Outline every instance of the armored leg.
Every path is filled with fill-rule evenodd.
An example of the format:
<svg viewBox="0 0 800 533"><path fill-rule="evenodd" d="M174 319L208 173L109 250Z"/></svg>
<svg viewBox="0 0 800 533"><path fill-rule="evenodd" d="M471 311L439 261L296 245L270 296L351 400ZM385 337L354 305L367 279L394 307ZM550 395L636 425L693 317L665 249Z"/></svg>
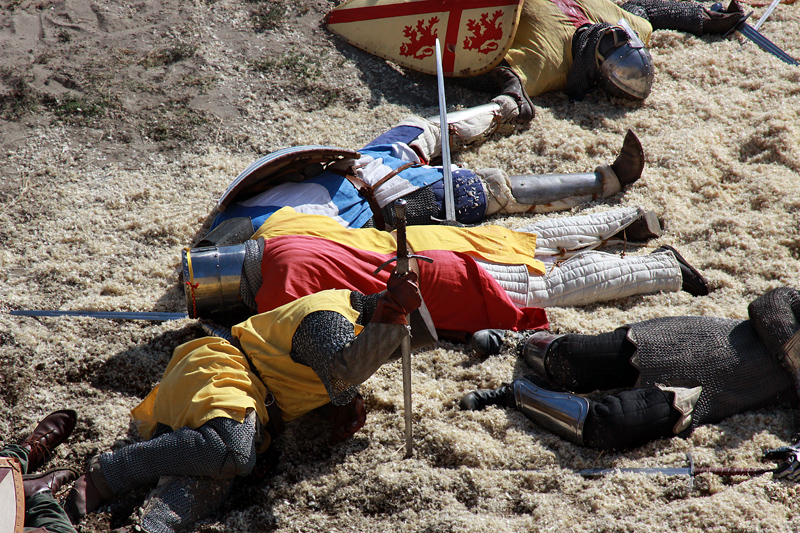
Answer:
<svg viewBox="0 0 800 533"><path fill-rule="evenodd" d="M143 506L140 518L136 521L138 526L147 533L173 533L185 529L214 512L225 500L233 483L233 478L208 478L164 476L160 478L158 485L148 496Z"/></svg>
<svg viewBox="0 0 800 533"><path fill-rule="evenodd" d="M602 252L582 252L563 262L547 265L549 271L543 276L530 276L527 306L534 307L576 306L622 298L634 295L652 293L660 291L675 292L681 288L682 280L681 269L674 255L667 252L662 252L636 256L628 255L623 257ZM503 280L497 280L503 286Z"/></svg>
<svg viewBox="0 0 800 533"><path fill-rule="evenodd" d="M607 198L616 194L640 177L644 164L644 156L641 144L635 134L629 130L624 140L622 150L613 164L598 166L594 172L566 174L532 175L509 176L497 169L483 169L476 172L484 179L485 192L487 196L487 216L498 213L509 214L524 212L544 213L569 209L597 198Z"/></svg>
<svg viewBox="0 0 800 533"><path fill-rule="evenodd" d="M581 251L592 250L604 245L621 243L628 240L641 241L660 236L662 232L661 225L654 212L635 207L624 207L591 214L567 217L555 217L547 218L517 230L537 234L536 253L537 258L550 257L567 258Z"/></svg>
<svg viewBox="0 0 800 533"><path fill-rule="evenodd" d="M638 372L631 362L636 347L626 338L628 330L625 326L613 331L594 335L567 334L546 343L546 339L539 339L530 346L525 345L521 355L528 365L537 368L529 359L539 359L547 372L542 375L563 388L580 393L587 393L597 390L634 387L638 376Z"/></svg>
<svg viewBox="0 0 800 533"><path fill-rule="evenodd" d="M557 392L543 388L527 378L519 378L512 383L515 401L517 410L535 423L563 438L579 445L584 446L584 425L588 415L590 406L590 401L583 397L564 392Z"/></svg>
<svg viewBox="0 0 800 533"><path fill-rule="evenodd" d="M530 367L540 376L548 378L547 361L550 349L556 341L564 337L564 335L556 335L545 331L535 333L526 339L520 347L520 356L525 362Z"/></svg>
<svg viewBox="0 0 800 533"><path fill-rule="evenodd" d="M490 103L462 110L447 114L449 133L449 145L451 150L460 150L468 146L484 141L497 131L500 126L514 121L519 115L518 105L510 96L502 95L495 98ZM414 140L407 143L424 161L430 161L441 154L441 144L439 116L426 118L418 117L410 117L402 121L397 127L410 126L423 130Z"/></svg>
<svg viewBox="0 0 800 533"><path fill-rule="evenodd" d="M256 456L255 448L257 431L255 413L251 412L242 424L224 417L214 418L196 430L184 427L144 442L135 443L113 452L97 456L97 468L91 472L93 480L104 482L112 494L117 495L157 481L163 475L183 475L228 478L249 473L255 464Z"/></svg>

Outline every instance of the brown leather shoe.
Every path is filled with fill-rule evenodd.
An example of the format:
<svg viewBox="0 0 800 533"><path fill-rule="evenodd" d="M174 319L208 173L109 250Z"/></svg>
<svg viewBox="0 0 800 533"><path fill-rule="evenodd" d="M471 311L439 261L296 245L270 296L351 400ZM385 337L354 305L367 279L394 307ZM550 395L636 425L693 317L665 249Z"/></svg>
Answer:
<svg viewBox="0 0 800 533"><path fill-rule="evenodd" d="M534 117L535 113L532 102L526 92L519 77L511 68L504 66L495 67L490 73L490 77L500 88L501 94L509 96L514 100L518 107L518 114L514 121L518 124L525 124L531 121Z"/></svg>
<svg viewBox="0 0 800 533"><path fill-rule="evenodd" d="M22 442L21 446L29 450L27 472L33 472L40 468L52 454L53 449L69 437L75 426L78 414L73 410L60 410L49 415L40 422L29 437Z"/></svg>
<svg viewBox="0 0 800 533"><path fill-rule="evenodd" d="M669 252L673 254L679 263L682 277L682 290L694 296L705 296L709 294L709 290L707 282L700 272L690 264L686 259L681 256L676 249L668 245L664 245L654 250L653 253L662 252Z"/></svg>
<svg viewBox="0 0 800 533"><path fill-rule="evenodd" d="M622 148L619 155L611 166L617 177L623 190L627 186L639 179L643 171L645 162L645 158L641 142L632 130L628 130L624 139Z"/></svg>
<svg viewBox="0 0 800 533"><path fill-rule="evenodd" d="M98 509L102 503L107 500L102 495L94 483L90 474L86 473L78 478L70 491L64 504L64 508L73 524L77 524L85 515Z"/></svg>
<svg viewBox="0 0 800 533"><path fill-rule="evenodd" d="M42 473L23 476L23 483L25 499L45 491L58 492L62 487L78 478L79 472L71 468L55 468Z"/></svg>

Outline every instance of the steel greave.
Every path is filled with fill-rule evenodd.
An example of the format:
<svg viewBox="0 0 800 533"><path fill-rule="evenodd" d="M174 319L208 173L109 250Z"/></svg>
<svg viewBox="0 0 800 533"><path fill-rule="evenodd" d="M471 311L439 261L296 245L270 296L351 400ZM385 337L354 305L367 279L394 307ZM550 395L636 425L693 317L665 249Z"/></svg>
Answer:
<svg viewBox="0 0 800 533"><path fill-rule="evenodd" d="M544 389L524 378L519 378L512 383L517 410L535 423L547 429L557 435L579 445L583 446L583 433L584 423L587 417L590 404L586 398L567 393L557 392Z"/></svg>

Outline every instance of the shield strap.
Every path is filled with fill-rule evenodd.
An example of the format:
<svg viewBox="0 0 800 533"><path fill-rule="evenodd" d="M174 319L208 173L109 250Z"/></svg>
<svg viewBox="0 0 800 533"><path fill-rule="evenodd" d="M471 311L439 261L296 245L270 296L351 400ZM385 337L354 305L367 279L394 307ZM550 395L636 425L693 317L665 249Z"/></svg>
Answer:
<svg viewBox="0 0 800 533"><path fill-rule="evenodd" d="M340 175L344 177L358 190L359 194L366 199L373 214L374 227L382 231L386 230L386 224L380 207L375 196L375 191L382 185L401 172L412 167L421 166L421 164L416 162L409 162L398 167L375 183L374 185L370 185L357 176L355 172L355 168L351 167L345 171L334 169L327 169L332 172Z"/></svg>

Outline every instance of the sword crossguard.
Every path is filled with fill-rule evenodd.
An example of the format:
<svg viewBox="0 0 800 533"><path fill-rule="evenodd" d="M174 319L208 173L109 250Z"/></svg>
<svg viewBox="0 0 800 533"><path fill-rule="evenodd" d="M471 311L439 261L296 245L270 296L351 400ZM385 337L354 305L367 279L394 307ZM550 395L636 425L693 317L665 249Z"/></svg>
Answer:
<svg viewBox="0 0 800 533"><path fill-rule="evenodd" d="M425 256L415 254L411 254L404 258L400 258L396 256L388 260L375 269L376 270L372 273L376 275L387 266L401 259L414 259L421 260L425 261L429 263L433 263L434 261L433 259Z"/></svg>

